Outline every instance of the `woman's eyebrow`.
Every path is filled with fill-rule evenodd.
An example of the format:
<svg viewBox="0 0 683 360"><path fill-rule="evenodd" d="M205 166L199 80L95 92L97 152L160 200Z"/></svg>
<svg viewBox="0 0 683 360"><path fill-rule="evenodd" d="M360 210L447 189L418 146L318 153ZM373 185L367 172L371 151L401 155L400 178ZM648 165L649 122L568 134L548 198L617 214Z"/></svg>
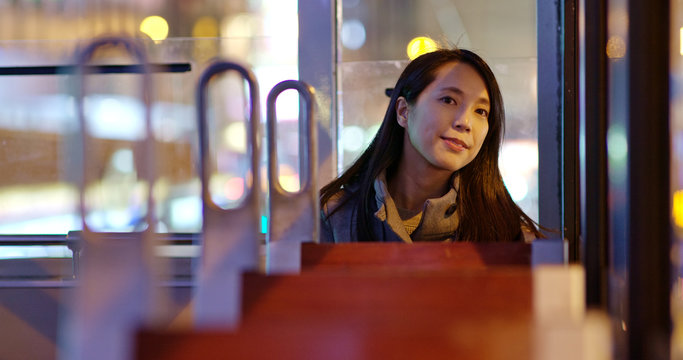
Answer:
<svg viewBox="0 0 683 360"><path fill-rule="evenodd" d="M448 86L441 88L441 91L447 91L455 93L459 95L463 96L466 94L460 88L453 86ZM476 100L476 102L482 104L486 105L490 105L490 100L484 97L480 97L480 98Z"/></svg>

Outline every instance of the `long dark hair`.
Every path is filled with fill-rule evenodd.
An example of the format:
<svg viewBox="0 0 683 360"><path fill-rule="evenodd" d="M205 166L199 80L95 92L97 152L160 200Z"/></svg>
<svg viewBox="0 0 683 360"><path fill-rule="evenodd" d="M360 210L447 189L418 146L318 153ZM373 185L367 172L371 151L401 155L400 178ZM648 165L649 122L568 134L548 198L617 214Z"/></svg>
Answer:
<svg viewBox="0 0 683 360"><path fill-rule="evenodd" d="M475 53L462 49L441 49L420 56L409 63L400 76L392 92L389 105L380 128L371 143L354 164L335 180L322 188L320 195L321 209L336 194L343 193L340 203L327 216L344 206L352 206L356 217L358 241L374 241L371 224L376 205L373 183L384 170L391 172L398 165L402 152L404 128L399 125L396 116L396 101L402 95L410 105L414 105L422 91L434 80L438 69L445 64L453 62L462 62L470 65L478 72L485 82L490 99L489 128L481 149L475 158L467 165L458 171L460 178L458 201L459 226L456 237L457 241L492 242L519 241L523 239L521 226L538 237L543 237L534 222L515 204L504 185L498 166L499 152L504 133L504 107L501 93L494 75L489 66Z"/></svg>

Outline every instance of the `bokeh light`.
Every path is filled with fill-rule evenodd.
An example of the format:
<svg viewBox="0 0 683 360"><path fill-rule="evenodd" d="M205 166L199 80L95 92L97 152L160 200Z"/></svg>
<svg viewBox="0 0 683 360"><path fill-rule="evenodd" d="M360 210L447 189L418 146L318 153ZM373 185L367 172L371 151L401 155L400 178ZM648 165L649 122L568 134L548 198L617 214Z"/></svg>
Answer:
<svg viewBox="0 0 683 360"><path fill-rule="evenodd" d="M233 122L226 126L223 132L223 142L226 147L232 151L243 154L247 152L247 131L246 126L244 122Z"/></svg>
<svg viewBox="0 0 683 360"><path fill-rule="evenodd" d="M229 200L234 201L240 200L245 193L245 186L244 179L240 177L232 177L225 182L224 187L224 193L225 197Z"/></svg>
<svg viewBox="0 0 683 360"><path fill-rule="evenodd" d="M214 17L208 16L203 16L197 19L193 27L192 34L193 37L219 37L219 28L218 21Z"/></svg>
<svg viewBox="0 0 683 360"><path fill-rule="evenodd" d="M528 187L527 182L525 178L519 174L508 174L504 179L504 183L513 200L517 202L521 201L527 197L528 193Z"/></svg>
<svg viewBox="0 0 683 360"><path fill-rule="evenodd" d="M615 59L619 59L624 57L626 52L626 44L623 38L619 36L611 36L608 40L606 47L606 53L608 58Z"/></svg>
<svg viewBox="0 0 683 360"><path fill-rule="evenodd" d="M438 49L436 42L432 39L428 37L417 37L412 39L409 43L407 47L407 53L408 57L412 60L426 53L434 51Z"/></svg>
<svg viewBox="0 0 683 360"><path fill-rule="evenodd" d="M364 145L365 135L364 130L358 126L354 125L350 126L343 127L341 135L341 142L344 150L346 151L355 152L361 150Z"/></svg>
<svg viewBox="0 0 683 360"><path fill-rule="evenodd" d="M628 144L626 132L622 126L613 125L608 129L607 140L607 144L608 156L611 161L621 164L626 162L628 151Z"/></svg>
<svg viewBox="0 0 683 360"><path fill-rule="evenodd" d="M166 20L162 17L154 15L156 16L147 16L141 23L139 28L141 32L149 36L152 40L157 41L165 40L167 38L169 31L169 26Z"/></svg>
<svg viewBox="0 0 683 360"><path fill-rule="evenodd" d="M281 187L286 191L291 192L295 192L299 191L301 186L300 183L299 175L293 167L289 165L285 164L279 164L278 177Z"/></svg>
<svg viewBox="0 0 683 360"><path fill-rule="evenodd" d="M674 221L677 227L683 228L683 190L676 190L673 196L673 215Z"/></svg>
<svg viewBox="0 0 683 360"><path fill-rule="evenodd" d="M348 49L352 50L356 50L361 48L365 44L366 38L366 32L365 27L361 21L353 19L345 21L342 25L341 32L341 41L343 46Z"/></svg>

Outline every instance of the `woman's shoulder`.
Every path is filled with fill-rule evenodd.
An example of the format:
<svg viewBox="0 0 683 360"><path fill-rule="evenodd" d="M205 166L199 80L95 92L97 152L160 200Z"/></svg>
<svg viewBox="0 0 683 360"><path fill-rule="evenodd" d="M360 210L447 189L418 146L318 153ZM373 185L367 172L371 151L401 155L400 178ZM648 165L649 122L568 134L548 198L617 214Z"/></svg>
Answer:
<svg viewBox="0 0 683 360"><path fill-rule="evenodd" d="M330 197L322 207L321 211L323 211L325 215L338 211L343 206L349 202L353 196L357 193L358 187L353 185L345 185Z"/></svg>
<svg viewBox="0 0 683 360"><path fill-rule="evenodd" d="M353 216L354 210L350 204L352 193L347 189L341 189L330 196L320 209L321 217L321 242L330 242L334 243L345 242L349 242L354 238L352 228L355 221Z"/></svg>
<svg viewBox="0 0 683 360"><path fill-rule="evenodd" d="M346 195L346 191L344 189L340 189L339 191L332 195L322 207L321 211L323 211L325 215L330 215L329 214L337 209L342 203Z"/></svg>
<svg viewBox="0 0 683 360"><path fill-rule="evenodd" d="M525 243L529 244L533 242L537 238L535 233L529 228L524 225L522 225L521 230L522 238Z"/></svg>

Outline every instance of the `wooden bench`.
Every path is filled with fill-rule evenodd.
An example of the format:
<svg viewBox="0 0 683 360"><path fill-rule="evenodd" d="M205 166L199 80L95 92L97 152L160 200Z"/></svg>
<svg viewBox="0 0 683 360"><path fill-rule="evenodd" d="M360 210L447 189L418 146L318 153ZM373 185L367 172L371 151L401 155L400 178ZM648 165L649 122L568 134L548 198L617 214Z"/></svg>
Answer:
<svg viewBox="0 0 683 360"><path fill-rule="evenodd" d="M365 271L343 272L319 270L303 272L299 275L268 276L257 274L245 274L243 278L243 322L237 331L204 330L200 331L143 331L138 335L137 359L247 358L254 359L363 359L404 358L525 359L532 357L532 284L531 269L525 265L448 271L381 269L375 272Z"/></svg>
<svg viewBox="0 0 683 360"><path fill-rule="evenodd" d="M483 269L496 266L513 265L529 266L531 262L531 245L522 243L415 243L411 244L397 243L362 243L328 244L302 243L302 271L319 270L340 270L344 269L363 270L396 269L450 271L464 269Z"/></svg>

